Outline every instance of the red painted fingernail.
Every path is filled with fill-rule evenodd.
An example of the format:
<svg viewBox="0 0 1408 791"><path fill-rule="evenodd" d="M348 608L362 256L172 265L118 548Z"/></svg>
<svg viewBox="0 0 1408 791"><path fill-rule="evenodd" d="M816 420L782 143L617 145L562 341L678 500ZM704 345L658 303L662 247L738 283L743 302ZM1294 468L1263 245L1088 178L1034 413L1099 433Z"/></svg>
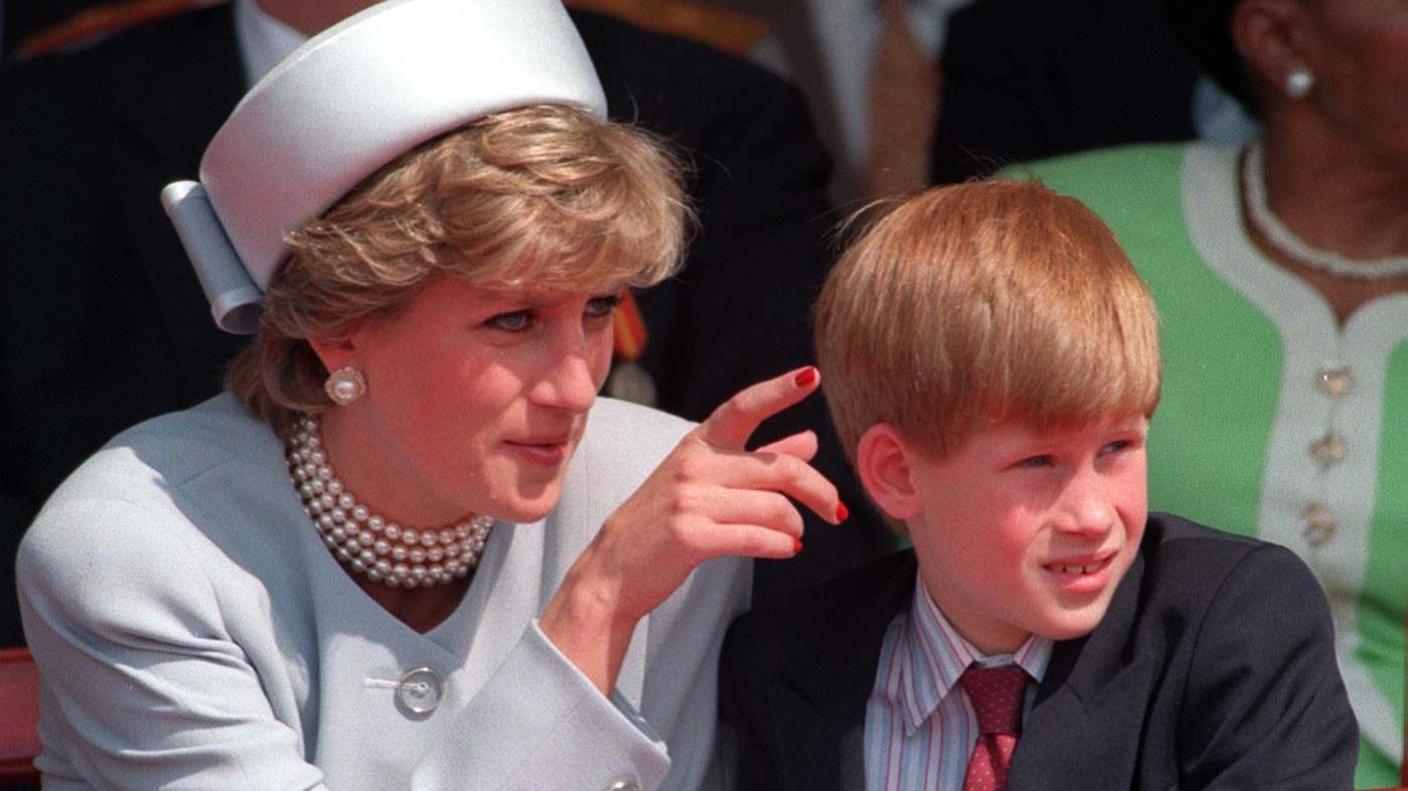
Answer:
<svg viewBox="0 0 1408 791"><path fill-rule="evenodd" d="M849 515L849 511L845 504L839 502L836 511L836 519L838 523L846 521Z"/></svg>
<svg viewBox="0 0 1408 791"><path fill-rule="evenodd" d="M817 381L818 373L816 367L807 367L796 375L794 379L795 384L799 387L809 387Z"/></svg>
<svg viewBox="0 0 1408 791"><path fill-rule="evenodd" d="M794 538L794 555L800 553L803 548L803 544L801 540Z"/></svg>

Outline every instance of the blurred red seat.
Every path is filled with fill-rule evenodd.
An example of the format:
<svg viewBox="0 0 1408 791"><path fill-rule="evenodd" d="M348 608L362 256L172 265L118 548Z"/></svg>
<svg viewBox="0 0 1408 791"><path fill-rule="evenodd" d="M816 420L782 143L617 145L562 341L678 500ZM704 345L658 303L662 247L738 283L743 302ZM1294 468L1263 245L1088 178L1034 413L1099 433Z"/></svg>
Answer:
<svg viewBox="0 0 1408 791"><path fill-rule="evenodd" d="M40 749L37 730L39 711L39 673L27 648L0 649L0 786L11 786L37 784L40 776L32 764Z"/></svg>

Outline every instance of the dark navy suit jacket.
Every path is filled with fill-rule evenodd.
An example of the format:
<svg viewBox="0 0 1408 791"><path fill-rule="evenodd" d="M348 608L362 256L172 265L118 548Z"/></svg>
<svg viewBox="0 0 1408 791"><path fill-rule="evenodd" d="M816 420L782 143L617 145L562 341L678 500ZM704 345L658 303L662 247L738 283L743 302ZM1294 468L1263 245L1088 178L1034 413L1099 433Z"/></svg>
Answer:
<svg viewBox="0 0 1408 791"><path fill-rule="evenodd" d="M1102 623L1087 637L1057 643L1020 737L1009 777L1009 791L1136 789L1302 789L1310 791L1351 788L1357 749L1357 728L1336 666L1330 617L1322 591L1304 564L1287 549L1210 530L1171 516L1151 515L1138 557L1119 586ZM917 567L913 552L902 552L810 592L751 612L735 623L726 640L721 671L721 705L739 757L739 791L864 791L864 710L874 682L883 635L894 617L910 605Z"/></svg>

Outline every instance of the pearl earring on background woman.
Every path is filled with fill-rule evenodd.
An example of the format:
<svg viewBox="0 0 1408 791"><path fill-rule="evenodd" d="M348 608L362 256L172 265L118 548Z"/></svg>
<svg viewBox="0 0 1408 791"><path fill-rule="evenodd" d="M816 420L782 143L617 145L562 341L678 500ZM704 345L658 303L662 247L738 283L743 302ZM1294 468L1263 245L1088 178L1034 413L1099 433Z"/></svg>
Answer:
<svg viewBox="0 0 1408 791"><path fill-rule="evenodd" d="M354 366L345 366L330 374L324 384L324 389L329 398L338 406L346 406L360 399L366 392L367 387L365 378Z"/></svg>
<svg viewBox="0 0 1408 791"><path fill-rule="evenodd" d="M1315 84L1314 74L1308 69L1304 67L1297 67L1286 76L1284 88L1287 95L1293 99L1303 99L1309 95Z"/></svg>

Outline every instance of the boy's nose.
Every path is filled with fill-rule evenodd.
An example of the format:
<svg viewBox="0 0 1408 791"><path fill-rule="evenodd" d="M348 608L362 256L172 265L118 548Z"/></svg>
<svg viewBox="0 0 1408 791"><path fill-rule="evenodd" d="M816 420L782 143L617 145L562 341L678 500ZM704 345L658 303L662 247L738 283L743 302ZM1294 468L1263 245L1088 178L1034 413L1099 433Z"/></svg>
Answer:
<svg viewBox="0 0 1408 791"><path fill-rule="evenodd" d="M1098 480L1098 476L1078 476L1067 490L1063 505L1063 518L1058 525L1067 532L1086 534L1102 534L1109 531L1117 518L1116 510L1105 486Z"/></svg>

